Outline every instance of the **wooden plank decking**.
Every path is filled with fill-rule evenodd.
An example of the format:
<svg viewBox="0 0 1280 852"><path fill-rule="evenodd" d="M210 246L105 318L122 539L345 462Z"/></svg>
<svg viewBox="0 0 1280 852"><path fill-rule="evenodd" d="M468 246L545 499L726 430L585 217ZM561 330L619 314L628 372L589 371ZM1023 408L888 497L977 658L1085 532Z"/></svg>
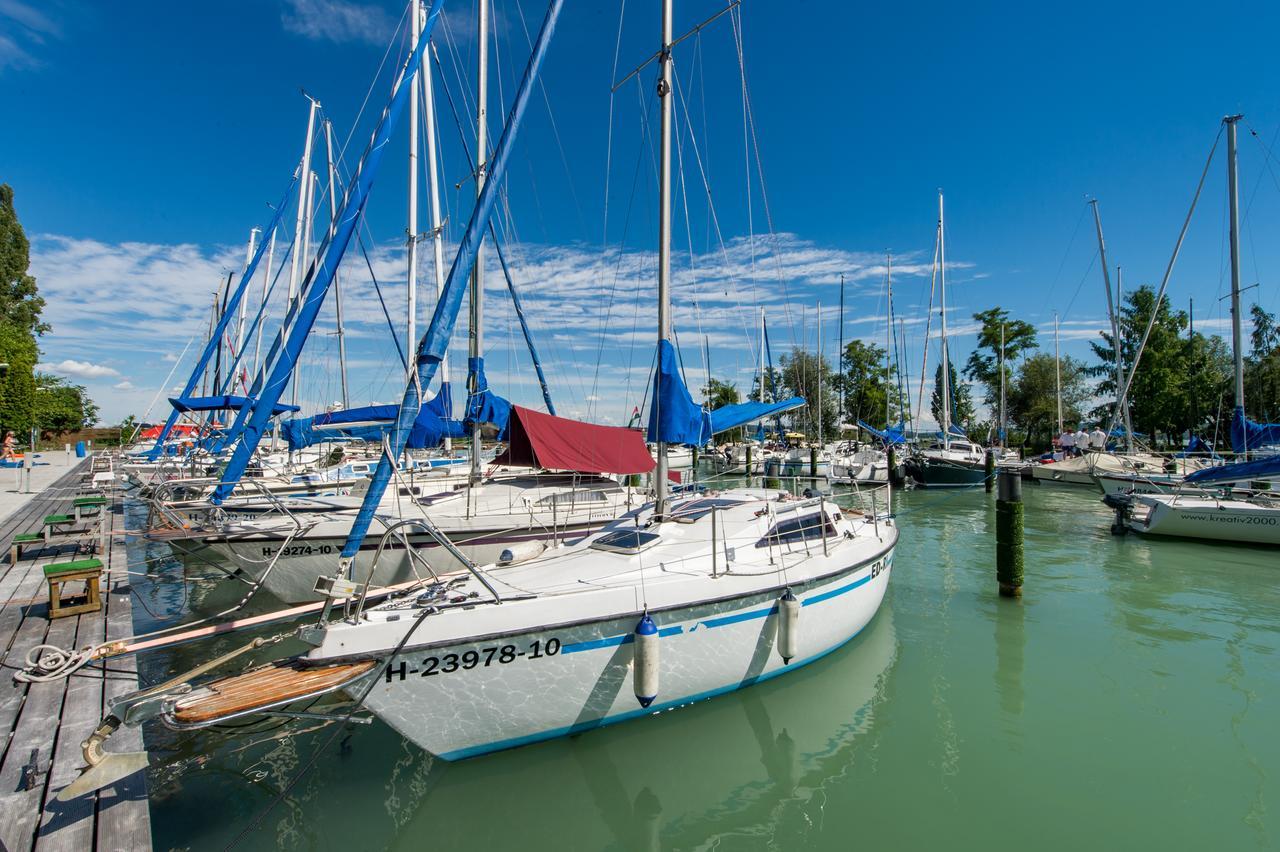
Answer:
<svg viewBox="0 0 1280 852"><path fill-rule="evenodd" d="M68 511L89 467L86 460L0 524L0 547L5 548L0 570L0 655L5 663L0 683L0 730L5 733L0 752L0 850L83 850L150 849L151 836L145 774L137 773L95 794L64 803L55 800L56 793L77 777L83 764L80 745L105 713L107 699L138 688L133 658L111 660L105 677L102 666L84 667L68 679L36 684L15 683L12 678L31 648L43 643L70 649L132 634L131 594L123 536L111 534L124 528L120 495L114 494L103 513L103 534L99 554L109 574L104 578L102 611L49 621L48 594L42 568L47 563L71 558L71 546L28 550L16 564L8 564L7 542L18 532L40 532L44 516ZM141 732L127 727L111 738L111 751L142 750Z"/></svg>

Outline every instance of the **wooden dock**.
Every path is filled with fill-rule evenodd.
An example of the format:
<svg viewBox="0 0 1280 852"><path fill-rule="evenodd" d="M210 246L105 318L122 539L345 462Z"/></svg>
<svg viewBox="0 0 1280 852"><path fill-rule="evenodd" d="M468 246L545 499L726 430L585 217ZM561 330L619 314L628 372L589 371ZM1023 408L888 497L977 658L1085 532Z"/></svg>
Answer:
<svg viewBox="0 0 1280 852"><path fill-rule="evenodd" d="M44 516L67 512L90 465L87 459L7 519L0 520L0 547L4 548L0 571L0 648L5 668L0 683L0 730L6 734L0 756L0 850L121 850L150 849L151 834L145 775L141 771L99 792L67 803L55 801L57 793L78 776L83 765L81 744L103 716L110 698L138 689L134 658L111 660L105 673L102 665L84 666L69 678L45 683L14 683L12 674L23 666L28 650L45 642L68 650L132 634L131 594L123 535L112 535L124 528L120 494L109 493L98 556L109 573L104 576L101 611L48 620L48 591L42 568L50 562L71 559L70 546L27 552L14 564L9 564L8 543L16 533L41 531ZM111 738L111 751L143 749L141 734L137 728L122 728Z"/></svg>

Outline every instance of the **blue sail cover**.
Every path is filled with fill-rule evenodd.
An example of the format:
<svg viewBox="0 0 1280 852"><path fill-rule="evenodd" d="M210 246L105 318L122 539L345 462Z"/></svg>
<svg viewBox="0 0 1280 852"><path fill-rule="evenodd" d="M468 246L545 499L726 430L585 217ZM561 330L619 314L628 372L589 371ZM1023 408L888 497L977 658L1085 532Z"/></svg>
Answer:
<svg viewBox="0 0 1280 852"><path fill-rule="evenodd" d="M220 395L203 397L180 397L168 398L176 412L216 411L221 410L238 410L254 404L254 400L245 396ZM297 406L278 403L271 408L273 416L300 410Z"/></svg>
<svg viewBox="0 0 1280 852"><path fill-rule="evenodd" d="M880 430L871 426L864 421L859 419L856 424L861 428L878 438L886 444L892 444L897 445L906 443L904 434L905 430L905 423L900 423L899 427L889 427L884 430Z"/></svg>
<svg viewBox="0 0 1280 852"><path fill-rule="evenodd" d="M477 391L469 397L465 420L468 424L475 423L490 423L499 428L498 440L506 440L508 433L508 425L511 414L511 403L493 392L489 387L485 373L483 357L468 358L469 370L473 377Z"/></svg>
<svg viewBox="0 0 1280 852"><path fill-rule="evenodd" d="M1246 462L1205 468L1186 476L1185 482L1196 484L1209 484L1221 482L1231 482L1255 479L1268 479L1280 476L1280 454Z"/></svg>
<svg viewBox="0 0 1280 852"><path fill-rule="evenodd" d="M282 433L292 452L337 437L379 442L394 425L399 408L396 404L366 406L331 412L308 418L295 418L282 423ZM449 383L443 383L440 392L422 407L410 432L407 446L410 450L437 447L445 437L461 438L465 434L462 422L452 419L451 390Z"/></svg>
<svg viewBox="0 0 1280 852"><path fill-rule="evenodd" d="M647 441L703 446L712 436L711 415L693 400L680 375L677 355L671 341L661 340L659 344L658 363L655 374L647 437Z"/></svg>
<svg viewBox="0 0 1280 852"><path fill-rule="evenodd" d="M709 412L694 402L680 374L677 354L671 342L664 340L659 343L658 369L655 373L654 386L647 437L648 441L703 446L716 434L764 418L805 406L805 399L799 396L772 403L752 401L727 405Z"/></svg>
<svg viewBox="0 0 1280 852"><path fill-rule="evenodd" d="M710 412L710 427L713 435L765 418L803 407L806 399L799 397L793 397L786 400L770 403L751 401L723 406Z"/></svg>
<svg viewBox="0 0 1280 852"><path fill-rule="evenodd" d="M1232 448L1235 453L1243 453L1256 450L1271 445L1280 445L1280 424L1266 424L1253 422L1247 418L1242 407L1238 406L1234 410L1230 432Z"/></svg>
<svg viewBox="0 0 1280 852"><path fill-rule="evenodd" d="M968 440L968 437L964 430L954 423L952 423L949 428L949 432L952 437L956 437ZM938 438L942 438L943 434L942 430L938 430L936 434Z"/></svg>

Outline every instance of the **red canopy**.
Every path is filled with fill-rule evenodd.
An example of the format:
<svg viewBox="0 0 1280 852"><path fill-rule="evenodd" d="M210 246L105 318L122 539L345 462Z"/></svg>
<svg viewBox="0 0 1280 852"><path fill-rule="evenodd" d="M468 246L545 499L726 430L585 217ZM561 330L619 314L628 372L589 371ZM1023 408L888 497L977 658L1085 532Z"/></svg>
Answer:
<svg viewBox="0 0 1280 852"><path fill-rule="evenodd" d="M595 425L543 413L513 405L509 429L510 437L507 450L495 459L495 464L526 465L554 470L564 470L588 473L637 474L650 472L656 466L640 432L624 428Z"/></svg>

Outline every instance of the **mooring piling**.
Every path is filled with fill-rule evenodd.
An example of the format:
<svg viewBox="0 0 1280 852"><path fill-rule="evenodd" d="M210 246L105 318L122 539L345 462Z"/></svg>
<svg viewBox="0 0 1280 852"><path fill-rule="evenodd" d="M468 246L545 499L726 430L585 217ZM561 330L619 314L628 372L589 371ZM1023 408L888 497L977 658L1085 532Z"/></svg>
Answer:
<svg viewBox="0 0 1280 852"><path fill-rule="evenodd" d="M1023 528L1023 507L1020 476L1017 471L1007 467L999 474L996 510L996 568L1000 595L1010 597L1021 596L1024 577Z"/></svg>
<svg viewBox="0 0 1280 852"><path fill-rule="evenodd" d="M995 473L996 469L995 454L994 448L988 448L985 454L985 489L987 493L991 492L995 485Z"/></svg>

